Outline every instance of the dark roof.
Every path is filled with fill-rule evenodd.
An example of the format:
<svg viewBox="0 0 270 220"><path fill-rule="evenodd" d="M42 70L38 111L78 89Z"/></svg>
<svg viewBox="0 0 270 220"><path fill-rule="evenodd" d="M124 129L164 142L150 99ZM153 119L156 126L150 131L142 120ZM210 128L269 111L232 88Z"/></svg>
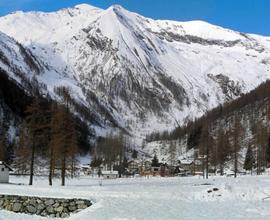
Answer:
<svg viewBox="0 0 270 220"><path fill-rule="evenodd" d="M9 171L13 171L13 170L9 165L2 161L0 161L0 165L3 165L9 169Z"/></svg>

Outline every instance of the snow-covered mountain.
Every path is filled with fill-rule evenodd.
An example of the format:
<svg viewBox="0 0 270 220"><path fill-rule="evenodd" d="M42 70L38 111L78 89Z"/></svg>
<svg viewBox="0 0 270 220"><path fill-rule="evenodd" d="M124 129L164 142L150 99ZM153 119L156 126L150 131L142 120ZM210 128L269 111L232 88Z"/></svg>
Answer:
<svg viewBox="0 0 270 220"><path fill-rule="evenodd" d="M104 10L85 4L51 13L37 12L17 12L0 18L0 31L16 39L33 58L34 66L23 71L25 77L30 78L34 75L48 93L56 99L55 88L62 85L69 86L73 92L73 98L80 104L84 106L92 113L96 115L99 126L106 128L113 125L122 127L134 134L142 135L153 130L170 129L191 119L200 116L206 111L251 90L270 77L270 38L251 34L245 34L215 26L202 21L180 22L173 21L153 20L128 11L119 6L113 6ZM25 68L22 60L9 56L18 68ZM0 44L3 40L9 42L10 38L0 34ZM0 67L6 66L0 58Z"/></svg>

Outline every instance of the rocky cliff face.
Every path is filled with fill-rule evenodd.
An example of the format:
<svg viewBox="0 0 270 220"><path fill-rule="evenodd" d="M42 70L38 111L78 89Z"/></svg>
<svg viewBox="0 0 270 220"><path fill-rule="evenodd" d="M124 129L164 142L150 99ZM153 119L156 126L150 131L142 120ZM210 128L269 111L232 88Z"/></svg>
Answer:
<svg viewBox="0 0 270 220"><path fill-rule="evenodd" d="M100 135L108 128L115 126L120 127L139 137L148 132L172 128L202 114L206 111L220 104L233 99L249 91L270 77L269 67L270 38L249 34L244 34L208 24L200 21L182 22L153 20L128 11L119 6L112 6L105 11L88 5L79 5L75 7L52 13L34 12L25 13L17 12L0 18L0 30L16 39L21 44L16 43L21 58L17 66L24 66L24 57L28 56L22 75L30 80L34 74L37 81L51 97L57 99L55 88L61 86L67 86L71 89L75 102L84 107L96 120L94 127ZM1 55L1 66L5 66L11 60ZM16 78L15 70L9 72L12 77ZM26 49L20 51L20 45Z"/></svg>

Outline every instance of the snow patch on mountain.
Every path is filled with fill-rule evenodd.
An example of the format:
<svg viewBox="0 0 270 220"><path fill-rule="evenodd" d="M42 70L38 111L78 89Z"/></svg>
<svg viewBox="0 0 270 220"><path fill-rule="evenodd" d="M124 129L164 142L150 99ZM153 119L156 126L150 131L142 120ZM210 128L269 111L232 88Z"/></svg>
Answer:
<svg viewBox="0 0 270 220"><path fill-rule="evenodd" d="M122 127L139 138L150 132L157 130L171 129L201 115L206 111L220 104L238 97L242 94L249 91L270 77L269 65L270 38L251 34L245 34L212 25L202 21L183 22L155 20L130 12L119 6L112 6L106 10L99 9L85 4L71 8L49 13L39 12L17 12L0 18L0 31L10 35L30 51L36 59L43 63L43 74L38 76L38 80L47 85L48 89L53 96L55 86L66 85L72 88L76 100L99 115L99 120L105 127L111 124Z"/></svg>

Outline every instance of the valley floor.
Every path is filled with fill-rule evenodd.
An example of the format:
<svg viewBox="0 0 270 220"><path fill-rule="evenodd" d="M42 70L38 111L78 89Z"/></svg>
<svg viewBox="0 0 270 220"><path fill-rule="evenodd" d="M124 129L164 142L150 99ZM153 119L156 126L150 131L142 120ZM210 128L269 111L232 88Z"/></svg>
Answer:
<svg viewBox="0 0 270 220"><path fill-rule="evenodd" d="M74 198L85 198L93 201L94 205L68 218L70 220L159 220L216 220L226 220L224 219L236 220L240 219L251 220L270 219L270 199L263 199L270 196L270 176L243 176L236 179L228 177L211 177L207 181L200 177L150 178L141 177L125 179L109 180L102 180L102 186L99 185L100 181L96 178L86 177L82 177L78 179L67 180L67 186L61 187L58 180L56 180L53 187L49 187L47 179L39 177L35 179L35 186L27 186L28 179L24 177L12 177L10 181L13 184L0 184L0 194L10 194L29 195L47 197ZM51 218L45 218L38 216L33 216L0 210L0 220L46 220ZM216 191L212 190L217 187Z"/></svg>

